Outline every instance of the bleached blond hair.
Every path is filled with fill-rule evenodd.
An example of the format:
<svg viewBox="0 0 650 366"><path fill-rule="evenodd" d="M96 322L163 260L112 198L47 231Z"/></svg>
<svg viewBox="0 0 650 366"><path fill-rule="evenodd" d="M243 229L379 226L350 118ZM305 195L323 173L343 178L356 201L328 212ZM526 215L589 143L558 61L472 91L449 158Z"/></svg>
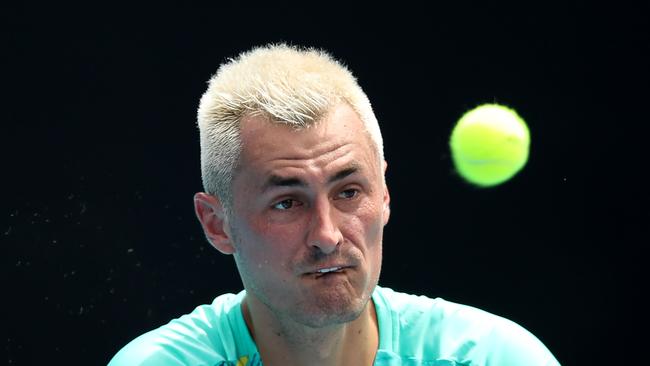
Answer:
<svg viewBox="0 0 650 366"><path fill-rule="evenodd" d="M241 150L240 121L247 116L263 116L273 123L285 124L299 129L308 127L323 118L335 105L344 102L351 106L363 122L379 159L383 162L383 143L380 129L369 100L350 71L325 51L311 48L301 48L284 44L272 44L252 49L221 65L215 75L210 79L208 88L201 98L198 110L198 124L200 135L202 180L205 192L217 196L221 201L227 214L232 210L232 179L239 160Z"/></svg>

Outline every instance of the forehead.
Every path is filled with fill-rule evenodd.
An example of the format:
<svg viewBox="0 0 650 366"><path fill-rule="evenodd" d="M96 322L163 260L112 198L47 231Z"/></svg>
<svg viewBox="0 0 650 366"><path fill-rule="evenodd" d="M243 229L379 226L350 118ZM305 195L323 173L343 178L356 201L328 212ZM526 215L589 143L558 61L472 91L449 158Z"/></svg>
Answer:
<svg viewBox="0 0 650 366"><path fill-rule="evenodd" d="M366 156L371 155L378 161L378 156L363 123L355 111L346 104L341 104L332 109L327 115L310 127L297 129L285 124L270 122L267 118L260 116L250 116L242 119L240 132L242 145L240 168L244 168L248 165L270 163L276 161L332 159L339 155L350 154Z"/></svg>
<svg viewBox="0 0 650 366"><path fill-rule="evenodd" d="M377 152L371 141L363 123L351 107L344 104L332 109L325 117L309 128L296 129L284 124L273 123L262 117L247 117L242 120L241 129L242 150L233 181L233 189L247 195L262 190L270 176L293 177L305 181L313 181L326 182L333 176L352 167L357 171L370 177L381 177L381 166Z"/></svg>

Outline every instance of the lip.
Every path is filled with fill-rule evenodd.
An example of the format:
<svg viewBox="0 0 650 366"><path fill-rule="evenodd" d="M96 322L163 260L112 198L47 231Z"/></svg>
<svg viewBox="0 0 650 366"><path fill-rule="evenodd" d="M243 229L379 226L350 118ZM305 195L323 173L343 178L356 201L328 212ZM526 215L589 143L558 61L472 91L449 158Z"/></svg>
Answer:
<svg viewBox="0 0 650 366"><path fill-rule="evenodd" d="M308 276L314 276L312 275L320 276L329 274L340 273L353 267L346 264L329 264L325 265L321 265L310 270L302 274Z"/></svg>

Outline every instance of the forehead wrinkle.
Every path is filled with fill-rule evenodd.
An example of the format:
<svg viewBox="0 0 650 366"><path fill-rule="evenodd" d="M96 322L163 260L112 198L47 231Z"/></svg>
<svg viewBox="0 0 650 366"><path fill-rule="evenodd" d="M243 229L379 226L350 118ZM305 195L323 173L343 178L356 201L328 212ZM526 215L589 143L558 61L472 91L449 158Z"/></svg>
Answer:
<svg viewBox="0 0 650 366"><path fill-rule="evenodd" d="M261 191L265 191L277 187L292 187L305 188L309 186L308 182L298 174L286 174L271 173L261 186ZM338 168L325 179L326 184L332 184L358 172L364 171L362 164L354 160L352 160L345 163L339 168ZM316 175L320 175L319 170L321 170L312 163L309 163L307 167L303 168L297 168L302 172L306 172L313 171ZM347 153L340 156L342 157L348 154ZM296 167L290 167L291 169L295 169ZM329 161L328 164L333 162Z"/></svg>
<svg viewBox="0 0 650 366"><path fill-rule="evenodd" d="M277 187L299 187L303 188L307 186L307 183L297 177L289 176L290 177L285 177L275 174L271 174L265 181L261 188L262 192L272 188Z"/></svg>

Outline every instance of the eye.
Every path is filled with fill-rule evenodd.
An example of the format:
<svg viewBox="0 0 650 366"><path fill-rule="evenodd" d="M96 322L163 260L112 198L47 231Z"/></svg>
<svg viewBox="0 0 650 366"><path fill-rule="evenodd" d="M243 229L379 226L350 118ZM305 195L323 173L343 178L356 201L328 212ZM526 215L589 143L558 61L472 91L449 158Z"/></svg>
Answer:
<svg viewBox="0 0 650 366"><path fill-rule="evenodd" d="M272 208L278 210L288 210L294 207L294 205L298 205L298 202L292 199L285 199L273 205Z"/></svg>
<svg viewBox="0 0 650 366"><path fill-rule="evenodd" d="M338 194L338 198L343 199L349 199L353 198L357 195L359 191L356 189L347 189L343 191L342 191Z"/></svg>

